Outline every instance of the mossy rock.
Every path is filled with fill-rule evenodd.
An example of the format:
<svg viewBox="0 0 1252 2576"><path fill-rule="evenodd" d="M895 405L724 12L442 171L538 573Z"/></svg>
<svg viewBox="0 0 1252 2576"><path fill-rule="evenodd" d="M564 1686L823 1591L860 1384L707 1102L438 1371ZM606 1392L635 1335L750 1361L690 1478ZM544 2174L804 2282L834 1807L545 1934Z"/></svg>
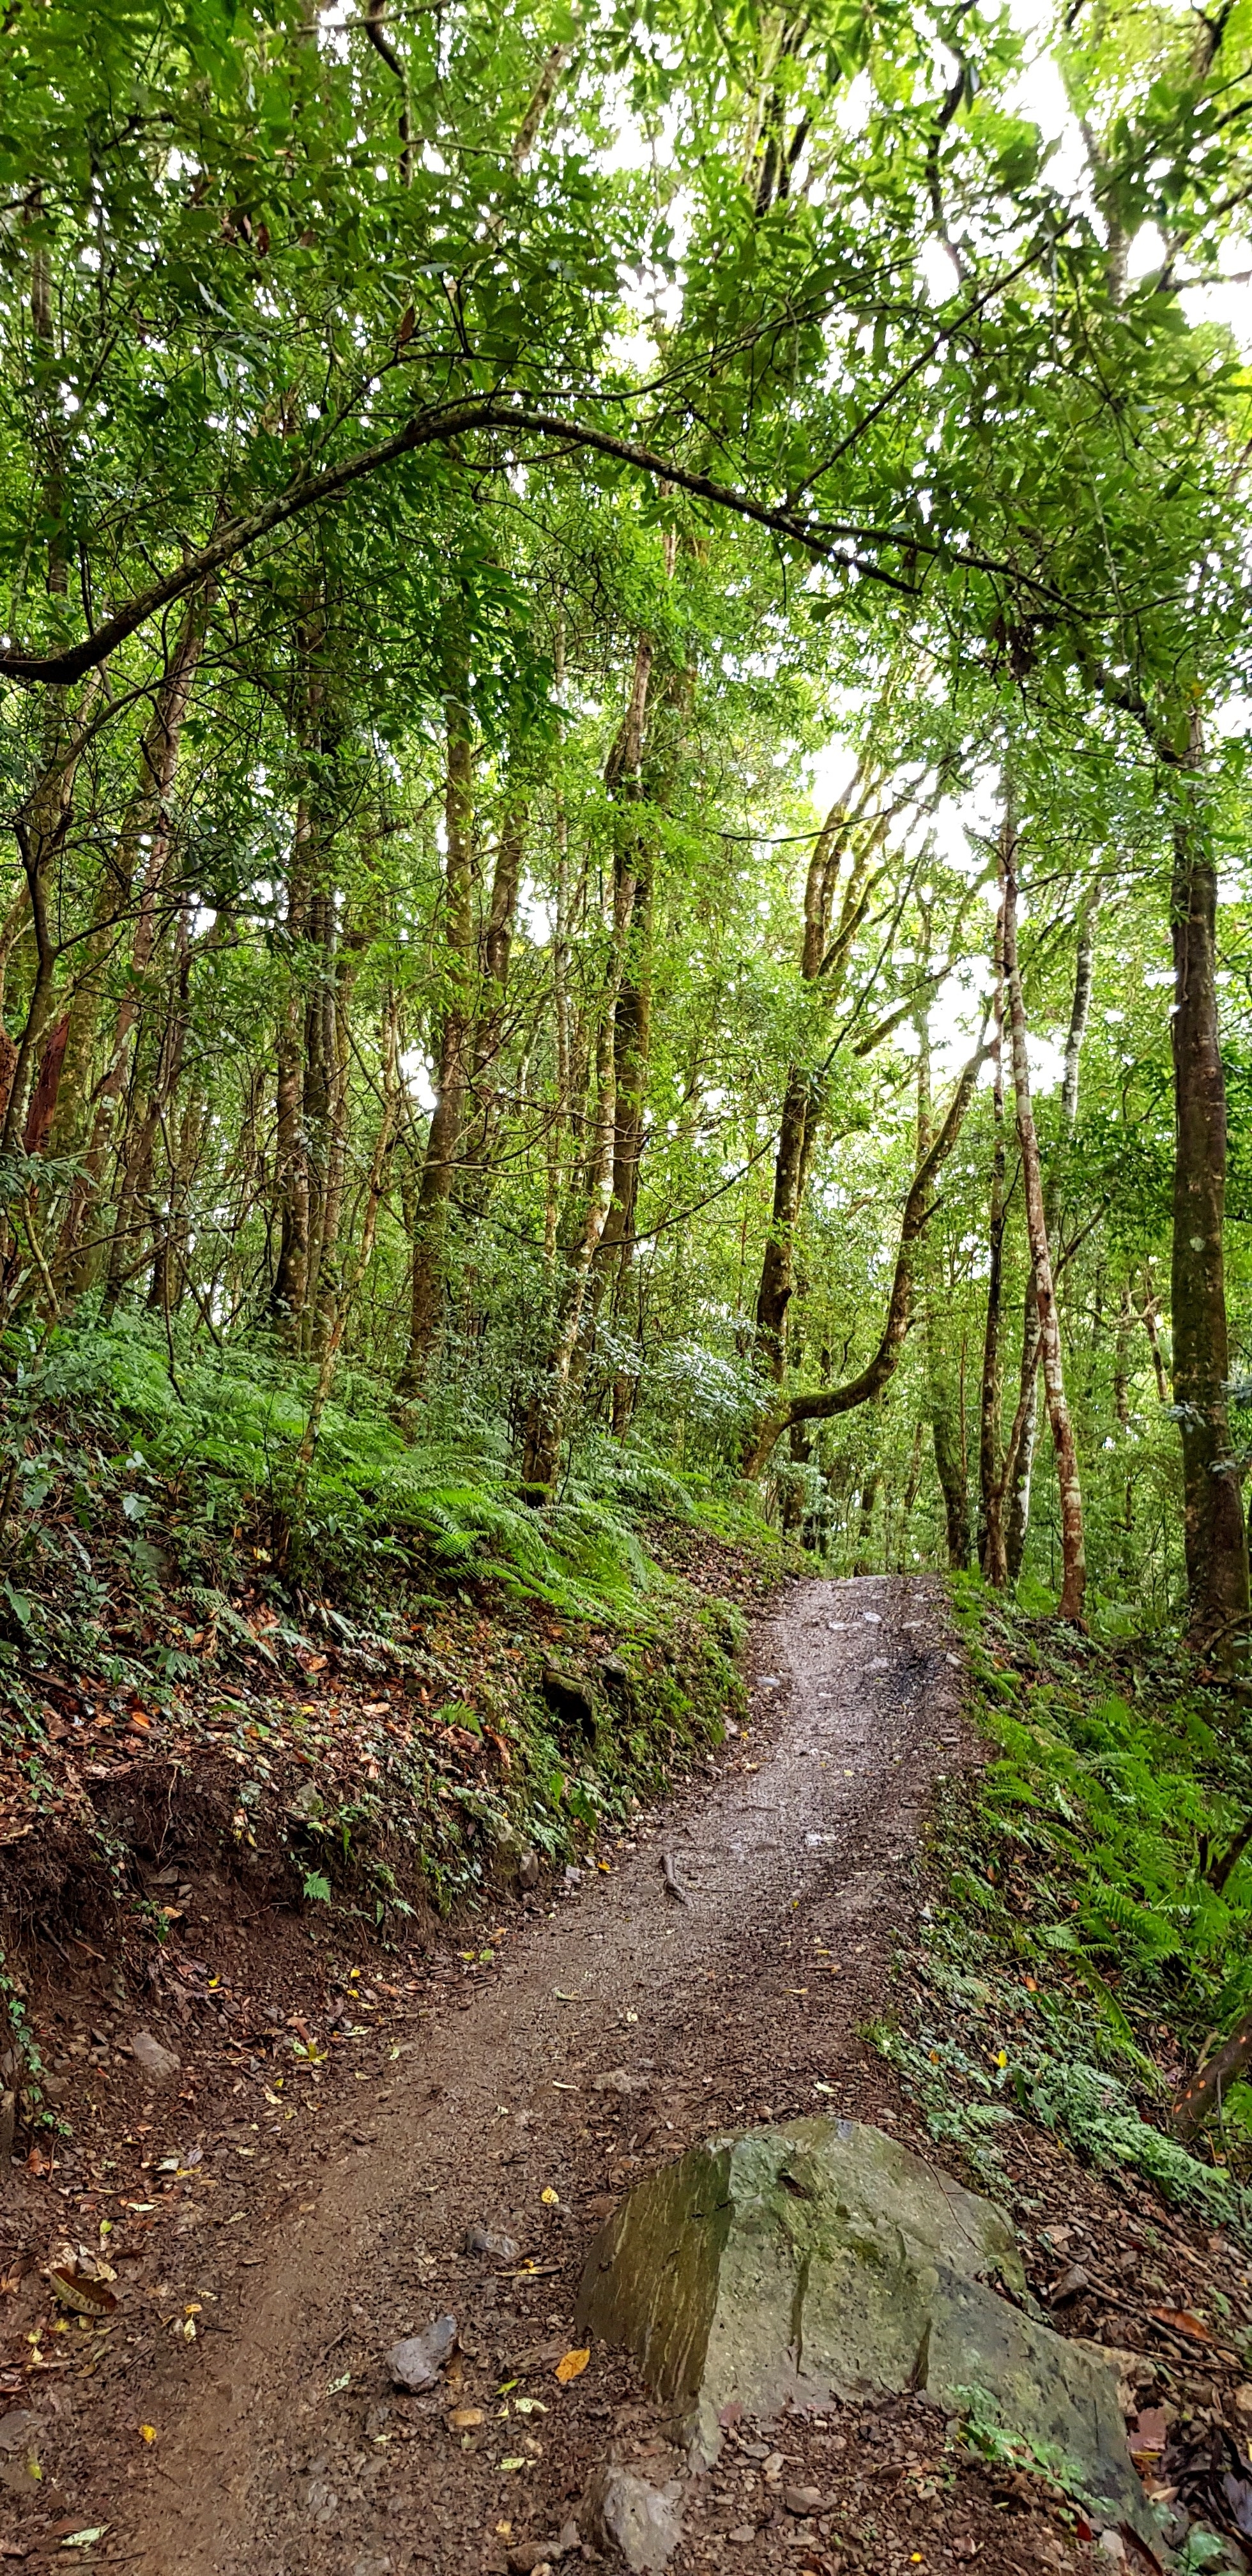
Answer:
<svg viewBox="0 0 1252 2576"><path fill-rule="evenodd" d="M1156 2536L1129 2453L1112 2372L1013 2303L1030 2302L1016 2242L1004 2214L875 2129L843 2121L815 2118L710 2139L632 2191L596 2240L583 2277L579 2325L635 2353L654 2392L672 2405L696 2459L716 2458L725 2420L889 2392L925 2390L952 2413L975 2408L1098 2506Z"/></svg>

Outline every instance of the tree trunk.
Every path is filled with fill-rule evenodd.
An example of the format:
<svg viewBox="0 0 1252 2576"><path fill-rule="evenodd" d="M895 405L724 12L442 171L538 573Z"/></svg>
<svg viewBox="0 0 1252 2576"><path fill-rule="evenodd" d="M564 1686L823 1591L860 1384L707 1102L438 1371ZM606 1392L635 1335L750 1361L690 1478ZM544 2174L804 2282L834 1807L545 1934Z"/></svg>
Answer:
<svg viewBox="0 0 1252 2576"><path fill-rule="evenodd" d="M210 598L201 592L189 602L173 652L140 744L137 777L118 835L115 854L101 870L87 936L80 948L75 990L70 1005L66 1057L51 1143L54 1155L77 1154L86 1136L91 1104L91 1074L98 1041L107 962L124 934L137 872L142 874L148 894L163 875L171 838L169 802L175 778L181 733L204 640ZM67 1251L72 1238L63 1232L62 1245ZM148 859L142 864L144 839L148 842Z"/></svg>
<svg viewBox="0 0 1252 2576"><path fill-rule="evenodd" d="M967 1457L962 1414L955 1400L945 1368L942 1339L937 1320L938 1292L933 1251L923 1238L920 1260L925 1285L922 1305L929 1411L936 1470L943 1504L949 1570L968 1571L971 1549ZM930 1151L933 1140L929 1027L924 1011L914 1018L918 1042L917 1101L917 1155L919 1164Z"/></svg>
<svg viewBox="0 0 1252 2576"><path fill-rule="evenodd" d="M823 1077L810 1066L793 1063L787 1073L775 1160L772 1203L755 1309L754 1365L764 1380L781 1385L785 1373L787 1313L794 1290L795 1239L824 1091ZM834 802L814 843L806 875L800 971L804 984L819 990L828 1010L841 992L853 941L872 892L871 864L887 828L882 816L859 839L833 940L830 921L838 876L856 826L862 822L870 790L862 762L848 791Z"/></svg>
<svg viewBox="0 0 1252 2576"><path fill-rule="evenodd" d="M499 1119L499 1065L505 1040L508 981L528 818L528 803L520 796L510 800L501 826L482 947L482 993L470 1048L469 1092L474 1122L466 1143L460 1202L467 1216L480 1220L486 1210L491 1186L491 1168Z"/></svg>
<svg viewBox="0 0 1252 2576"><path fill-rule="evenodd" d="M856 1576L864 1576L873 1572L872 1541L874 1514L882 1479L881 1468L875 1464L867 1473L861 1489L858 1527L857 1550L852 1572Z"/></svg>
<svg viewBox="0 0 1252 2576"><path fill-rule="evenodd" d="M75 782L87 727L102 683L98 674L86 684L76 709L71 709L65 690L51 690L44 707L40 774L13 821L24 877L34 940L35 968L25 1021L8 1076L7 1095L0 1135L0 1152L11 1154L18 1150L44 1038L53 1010L57 950L48 918L51 872L71 822Z"/></svg>
<svg viewBox="0 0 1252 2576"><path fill-rule="evenodd" d="M1169 1387L1159 1332L1159 1307L1150 1264L1144 1263L1144 1301L1141 1310L1141 1318L1149 1342L1159 1403L1166 1405L1169 1400Z"/></svg>
<svg viewBox="0 0 1252 2576"><path fill-rule="evenodd" d="M309 1163L303 1117L304 1009L296 966L308 928L310 858L314 824L307 794L299 799L295 820L284 921L288 977L280 1006L276 1034L275 1210L279 1227L279 1247L269 1299L270 1312L290 1346L298 1349L303 1329L308 1287L310 1199Z"/></svg>
<svg viewBox="0 0 1252 2576"><path fill-rule="evenodd" d="M1004 902L1001 894L995 941L995 1029L992 1051L994 1070L993 1105L994 1133L989 1222L989 1260L980 1405L979 1468L980 1511L979 1560L985 1579L995 1588L1005 1588L1008 1578L1000 1452L1000 1340L1004 1237L1006 1228L1003 1054L1004 987Z"/></svg>
<svg viewBox="0 0 1252 2576"><path fill-rule="evenodd" d="M1030 1094L1025 1017L1017 944L1017 832L1012 807L1008 804L1001 836L1005 967L1011 1028L1018 1142L1021 1155L1029 1241L1034 1277L1045 1390L1057 1464L1062 1534L1062 1584L1058 1615L1081 1623L1085 1586L1084 1527L1076 1453L1065 1391L1063 1365L1038 1146Z"/></svg>
<svg viewBox="0 0 1252 2576"><path fill-rule="evenodd" d="M751 1477L762 1473L777 1439L795 1422L831 1419L880 1395L898 1365L912 1317L916 1249L934 1205L933 1184L958 1138L984 1055L981 1041L956 1086L942 1126L917 1168L904 1205L895 1271L878 1349L863 1370L840 1387L793 1398L778 1411L766 1418L745 1444L744 1472Z"/></svg>
<svg viewBox="0 0 1252 2576"><path fill-rule="evenodd" d="M1072 1006L1066 1041L1061 1102L1061 1140L1049 1166L1045 1195L1045 1211L1049 1241L1054 1244L1058 1238L1067 1157L1077 1123L1081 1053L1089 1017L1093 977L1095 934L1100 899L1090 898L1080 921ZM1040 1344L1033 1266L1028 1279L1024 1311L1018 1406L1022 1429L1015 1459L1010 1461L1006 1547L1008 1580L1015 1585L1022 1568L1029 1528L1030 1497L1038 1427L1038 1396Z"/></svg>
<svg viewBox="0 0 1252 2576"><path fill-rule="evenodd" d="M794 1236L799 1213L801 1179L812 1079L797 1065L790 1068L784 1097L774 1171L773 1200L755 1311L756 1337L754 1347L758 1371L777 1385L782 1383L786 1363L786 1318L794 1284Z"/></svg>
<svg viewBox="0 0 1252 2576"><path fill-rule="evenodd" d="M558 1475L574 1358L578 1346L589 1275L608 1212L611 1197L616 1106L614 1028L616 989L633 907L634 885L628 877L616 885L612 977L601 1020L597 1049L595 1126L585 1167L585 1195L581 1221L567 1252L556 1333L542 1378L529 1406L522 1464L522 1490L529 1503L540 1505L550 1500Z"/></svg>
<svg viewBox="0 0 1252 2576"><path fill-rule="evenodd" d="M433 1108L416 1205L413 1240L409 1343L395 1395L403 1408L412 1404L421 1393L442 1329L446 1281L448 1220L456 1173L466 1087L468 1046L471 1024L474 938L472 859L472 797L473 765L467 675L447 699L445 817L446 842L445 899L446 1002L441 1026Z"/></svg>
<svg viewBox="0 0 1252 2576"><path fill-rule="evenodd" d="M579 1382L590 1350L583 1324L597 1255L613 1203L619 1132L617 1086L619 1053L618 1008L631 942L638 884L630 859L639 857L638 834L629 809L638 802L652 650L643 637L637 647L629 704L606 765L606 786L623 810L617 821L609 975L597 1035L594 1123L582 1171L581 1203L563 1269L557 1264L557 1319L555 1337L527 1410L521 1482L527 1499L537 1506L550 1499L557 1475L571 1388Z"/></svg>
<svg viewBox="0 0 1252 2576"><path fill-rule="evenodd" d="M1189 1600L1189 1636L1199 1645L1247 1614L1249 1603L1248 1559L1237 1462L1232 1453L1227 1408L1229 1365L1224 1273L1224 1200L1227 1144L1225 1092L1216 993L1216 866L1201 812L1198 774L1204 757L1199 711L1192 718L1175 822L1172 909L1175 998L1171 1024L1176 1126L1171 1302L1174 1407L1181 1435L1184 1497L1184 1542Z"/></svg>

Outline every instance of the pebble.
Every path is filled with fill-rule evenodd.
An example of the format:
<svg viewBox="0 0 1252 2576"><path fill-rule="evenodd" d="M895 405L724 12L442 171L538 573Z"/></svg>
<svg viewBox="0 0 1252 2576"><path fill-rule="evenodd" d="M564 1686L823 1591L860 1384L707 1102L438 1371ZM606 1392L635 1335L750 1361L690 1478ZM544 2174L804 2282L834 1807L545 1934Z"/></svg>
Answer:
<svg viewBox="0 0 1252 2576"><path fill-rule="evenodd" d="M807 2486L803 2487L790 2486L784 2490L783 2499L785 2509L794 2516L805 2517L817 2512L822 2504L822 2495L819 2489Z"/></svg>
<svg viewBox="0 0 1252 2576"><path fill-rule="evenodd" d="M457 2340L458 2326L455 2316L447 2314L435 2320L421 2334L401 2340L388 2352L387 2361L393 2378L415 2393L420 2393L433 2387Z"/></svg>
<svg viewBox="0 0 1252 2576"><path fill-rule="evenodd" d="M149 2031L141 2030L135 2034L131 2042L132 2054L155 2084L165 2084L173 2081L181 2070L181 2060L174 2052L166 2048Z"/></svg>

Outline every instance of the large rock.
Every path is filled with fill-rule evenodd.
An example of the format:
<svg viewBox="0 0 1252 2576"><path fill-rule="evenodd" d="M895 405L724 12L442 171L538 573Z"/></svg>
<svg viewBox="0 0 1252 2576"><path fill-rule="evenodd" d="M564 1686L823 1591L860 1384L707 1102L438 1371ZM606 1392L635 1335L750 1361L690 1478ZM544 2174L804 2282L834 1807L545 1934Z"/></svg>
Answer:
<svg viewBox="0 0 1252 2576"><path fill-rule="evenodd" d="M873 2128L816 2117L709 2140L633 2190L597 2238L584 2275L578 2312L581 2326L635 2352L655 2393L672 2403L696 2460L716 2457L727 2409L771 2416L789 2402L810 2406L887 2391L926 2390L952 2412L975 2408L1076 2482L1107 2514L1156 2535L1129 2453L1113 2373L1010 2302L1028 2297L1015 2238L1001 2213Z"/></svg>

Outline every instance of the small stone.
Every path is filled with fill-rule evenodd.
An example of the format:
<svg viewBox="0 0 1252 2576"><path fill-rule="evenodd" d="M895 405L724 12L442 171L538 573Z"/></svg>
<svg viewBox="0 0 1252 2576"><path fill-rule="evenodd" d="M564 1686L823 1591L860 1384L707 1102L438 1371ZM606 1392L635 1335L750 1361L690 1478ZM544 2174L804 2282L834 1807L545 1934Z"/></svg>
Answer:
<svg viewBox="0 0 1252 2576"><path fill-rule="evenodd" d="M528 1848L522 1853L517 1866L517 1882L524 1891L531 1891L538 1885L540 1876L540 1863L538 1853L532 1848Z"/></svg>
<svg viewBox="0 0 1252 2576"><path fill-rule="evenodd" d="M1233 2402L1237 2411L1243 2416L1252 2418L1252 2385L1244 2384L1235 2391Z"/></svg>
<svg viewBox="0 0 1252 2576"><path fill-rule="evenodd" d="M1099 2555L1108 2561L1119 2565L1125 2563L1127 2554L1124 2541L1118 2532L1112 2529L1106 2529L1100 2536L1098 2547Z"/></svg>
<svg viewBox="0 0 1252 2576"><path fill-rule="evenodd" d="M12 2089L0 2093L0 2164L12 2155L16 2122L16 2094Z"/></svg>
<svg viewBox="0 0 1252 2576"><path fill-rule="evenodd" d="M538 2576L541 2569L550 2565L552 2544L548 2542L529 2541L510 2549L508 2561L512 2576Z"/></svg>
<svg viewBox="0 0 1252 2576"><path fill-rule="evenodd" d="M171 2083L181 2070L181 2061L176 2054L162 2045L150 2032L144 2030L137 2032L130 2043L132 2054L153 2082L159 2085Z"/></svg>
<svg viewBox="0 0 1252 2576"><path fill-rule="evenodd" d="M1048 2294L1049 2304L1054 2308L1067 2304L1090 2287L1090 2276L1082 2264L1076 2263L1068 2268L1055 2282Z"/></svg>
<svg viewBox="0 0 1252 2576"><path fill-rule="evenodd" d="M458 2330L456 2317L447 2314L434 2321L422 2334L401 2340L388 2353L387 2360L394 2379L416 2394L433 2388L456 2343Z"/></svg>
<svg viewBox="0 0 1252 2576"><path fill-rule="evenodd" d="M822 2502L821 2490L810 2486L798 2487L792 2486L784 2489L783 2500L786 2511L797 2517L805 2517L818 2512Z"/></svg>
<svg viewBox="0 0 1252 2576"><path fill-rule="evenodd" d="M615 2544L635 2576L652 2576L664 2568L682 2538L681 2490L676 2481L660 2492L625 2468L606 2464L592 2474L584 2498L585 2518L593 2540Z"/></svg>

